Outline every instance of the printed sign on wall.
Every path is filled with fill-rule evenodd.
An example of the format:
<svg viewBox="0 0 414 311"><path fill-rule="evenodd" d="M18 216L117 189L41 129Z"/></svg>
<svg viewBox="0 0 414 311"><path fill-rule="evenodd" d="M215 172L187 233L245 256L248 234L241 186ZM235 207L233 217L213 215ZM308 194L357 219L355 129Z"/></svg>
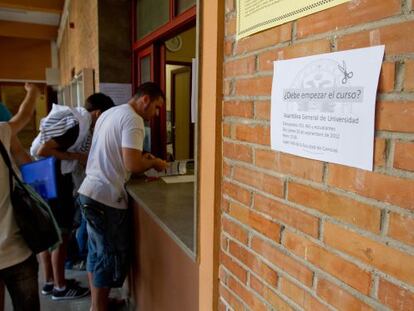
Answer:
<svg viewBox="0 0 414 311"><path fill-rule="evenodd" d="M349 1L351 0L267 0L237 0L237 40L263 30L271 28L302 17L308 15L318 12Z"/></svg>
<svg viewBox="0 0 414 311"><path fill-rule="evenodd" d="M358 49L274 62L274 72L271 103L271 143L272 149L308 158L342 164L367 170L372 170L373 161L374 128L376 95L379 77L384 51L384 46L377 46L362 49Z"/></svg>

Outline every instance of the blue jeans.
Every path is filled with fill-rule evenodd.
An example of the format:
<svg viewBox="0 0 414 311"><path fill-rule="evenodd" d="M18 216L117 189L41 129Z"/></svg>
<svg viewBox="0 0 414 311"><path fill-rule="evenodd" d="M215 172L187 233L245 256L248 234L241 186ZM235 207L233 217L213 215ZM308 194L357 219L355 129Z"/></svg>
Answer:
<svg viewBox="0 0 414 311"><path fill-rule="evenodd" d="M0 270L0 278L4 283L11 297L14 311L39 311L40 307L38 289L38 263L34 254L23 262L10 267Z"/></svg>
<svg viewBox="0 0 414 311"><path fill-rule="evenodd" d="M80 224L76 231L76 238L79 250L79 254L78 254L80 258L85 259L87 255L88 251L87 249L88 247L87 243L88 238L87 229L87 223L82 213L81 217Z"/></svg>
<svg viewBox="0 0 414 311"><path fill-rule="evenodd" d="M94 286L98 288L104 288L121 287L124 281L129 268L130 258L130 221L129 210L122 210L107 206L83 195L79 195L79 201L81 205L83 215L87 222L88 242L87 271L92 273Z"/></svg>

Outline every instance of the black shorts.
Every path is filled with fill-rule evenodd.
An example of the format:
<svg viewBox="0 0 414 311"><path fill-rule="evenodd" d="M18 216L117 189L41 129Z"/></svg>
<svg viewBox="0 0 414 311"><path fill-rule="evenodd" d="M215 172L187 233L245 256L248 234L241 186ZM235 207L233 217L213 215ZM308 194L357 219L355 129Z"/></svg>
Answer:
<svg viewBox="0 0 414 311"><path fill-rule="evenodd" d="M63 233L66 233L72 230L73 225L73 221L75 209L73 194L73 185L72 178L71 174L61 174L60 169L60 165L57 165L56 169L57 181L57 191L58 195L56 199L47 200L50 206L53 214L59 226Z"/></svg>

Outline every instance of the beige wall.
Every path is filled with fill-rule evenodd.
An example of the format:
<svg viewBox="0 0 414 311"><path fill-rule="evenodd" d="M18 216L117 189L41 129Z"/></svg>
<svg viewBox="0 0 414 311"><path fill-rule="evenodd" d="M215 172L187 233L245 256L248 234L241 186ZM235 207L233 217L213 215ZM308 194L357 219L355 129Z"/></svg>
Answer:
<svg viewBox="0 0 414 311"><path fill-rule="evenodd" d="M65 28L61 44L59 48L59 65L61 76L61 85L67 85L72 78L71 74L72 68L77 73L84 68L91 68L95 70L95 89L99 84L99 75L98 30L98 21L97 0L90 0L86 1L80 0L72 0L70 5L68 22ZM74 24L73 28L68 27L70 23Z"/></svg>
<svg viewBox="0 0 414 311"><path fill-rule="evenodd" d="M194 27L184 32L179 35L181 37L182 41L182 45L181 49L175 52L172 52L167 49L167 62L169 61L184 62L190 62L191 64L192 58L196 57L195 56L196 38L196 28Z"/></svg>

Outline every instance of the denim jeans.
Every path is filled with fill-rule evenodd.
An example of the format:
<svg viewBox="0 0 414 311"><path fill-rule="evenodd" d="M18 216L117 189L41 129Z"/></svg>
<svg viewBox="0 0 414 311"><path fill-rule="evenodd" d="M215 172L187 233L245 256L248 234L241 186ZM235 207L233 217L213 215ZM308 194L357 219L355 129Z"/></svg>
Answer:
<svg viewBox="0 0 414 311"><path fill-rule="evenodd" d="M83 195L79 195L83 215L87 222L88 244L87 271L92 273L94 286L100 288L112 288L121 287L124 281L129 268L130 258L130 227L130 221L129 210L122 210L107 206Z"/></svg>
<svg viewBox="0 0 414 311"><path fill-rule="evenodd" d="M14 311L40 311L40 306L38 290L38 263L34 254L23 262L10 267L0 270L0 278L4 283L11 297Z"/></svg>

